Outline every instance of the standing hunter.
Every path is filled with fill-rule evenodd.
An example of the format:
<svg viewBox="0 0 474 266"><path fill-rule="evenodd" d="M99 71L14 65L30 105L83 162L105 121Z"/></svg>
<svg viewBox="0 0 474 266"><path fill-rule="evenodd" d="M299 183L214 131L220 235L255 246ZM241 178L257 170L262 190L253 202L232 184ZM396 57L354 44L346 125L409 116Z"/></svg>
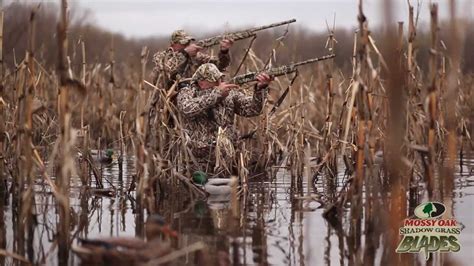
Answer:
<svg viewBox="0 0 474 266"><path fill-rule="evenodd" d="M218 66L219 70L223 71L229 66L231 59L230 60L229 50L233 44L232 40L225 39L220 42L220 50L217 57L212 56L202 53L202 47L194 43L195 39L182 30L177 30L172 33L170 46L165 51L157 52L153 57L153 61L155 65L152 74L151 79L154 85L167 90L173 85L175 81L183 78L187 78L191 77L198 67L205 63L212 63Z"/></svg>
<svg viewBox="0 0 474 266"><path fill-rule="evenodd" d="M190 78L199 66L205 63L214 63L219 66L219 69L223 71L231 62L229 51L233 44L233 40L223 39L220 43L220 50L217 57L212 56L202 53L202 47L194 43L195 39L182 30L177 30L172 33L170 45L166 50L158 52L153 56L153 61L155 65L151 75L151 79L154 85L159 88L162 92L167 92L175 85L174 91L178 91L180 87L185 86L188 82L176 83L181 79L186 78ZM166 121L166 126L173 129L174 123L172 117L168 115L168 112L164 112L161 117L158 114L163 106L157 106L161 94L159 90L155 90L148 102L147 112L148 114L148 127L156 129L150 131L146 138L158 139L157 132L160 131L155 128L160 124L158 120L162 119ZM170 137L169 133L164 133L161 147L167 148ZM172 108L174 108L175 100L173 92L168 94L172 100L170 102Z"/></svg>
<svg viewBox="0 0 474 266"><path fill-rule="evenodd" d="M189 136L188 142L195 160L191 172L202 171L215 176L219 175L224 176L233 174L232 163L235 153L234 145L239 140L239 134L234 129L234 118L236 114L241 116L248 117L258 116L262 111L264 103L268 93L268 88L271 78L266 74L259 74L256 78L257 82L254 86L253 94L249 96L240 91L238 85L225 83L222 79L224 75L214 64L207 63L200 66L194 74L190 84L179 91L177 99L177 106L182 115L185 132Z"/></svg>

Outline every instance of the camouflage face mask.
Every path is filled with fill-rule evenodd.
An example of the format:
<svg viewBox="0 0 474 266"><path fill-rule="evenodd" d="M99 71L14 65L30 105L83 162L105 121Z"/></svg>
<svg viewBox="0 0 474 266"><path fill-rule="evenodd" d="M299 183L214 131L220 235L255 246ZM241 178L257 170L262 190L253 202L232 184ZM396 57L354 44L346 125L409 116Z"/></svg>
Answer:
<svg viewBox="0 0 474 266"><path fill-rule="evenodd" d="M201 65L196 71L192 77L192 81L194 82L201 81L205 80L211 82L217 82L224 76L214 64L210 63L206 63L206 64Z"/></svg>

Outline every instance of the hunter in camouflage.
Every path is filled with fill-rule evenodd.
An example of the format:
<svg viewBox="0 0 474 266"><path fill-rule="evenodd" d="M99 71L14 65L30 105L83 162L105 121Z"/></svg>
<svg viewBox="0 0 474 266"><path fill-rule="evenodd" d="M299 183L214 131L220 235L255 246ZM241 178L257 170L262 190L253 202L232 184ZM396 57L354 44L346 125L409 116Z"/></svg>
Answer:
<svg viewBox="0 0 474 266"><path fill-rule="evenodd" d="M267 95L267 88L271 79L266 73L258 76L252 95L247 95L239 90L238 85L222 82L223 75L214 64L207 63L200 66L194 74L190 85L180 90L177 99L177 106L182 116L184 128L193 155L196 159L198 165L193 165L192 171L198 170L217 175L224 175L232 174L232 170L219 162L229 163L233 161L235 152L234 146L239 139L239 133L234 130L234 118L236 114L245 117L252 117L261 114Z"/></svg>
<svg viewBox="0 0 474 266"><path fill-rule="evenodd" d="M151 78L154 84L160 87L168 89L172 86L174 81L181 78L187 78L191 77L198 67L205 63L215 63L222 72L230 63L230 59L229 50L233 43L233 40L222 40L220 43L220 51L217 58L200 52L203 48L191 42L195 40L195 39L182 30L176 30L171 37L170 47L164 51L158 52L153 56L154 67Z"/></svg>

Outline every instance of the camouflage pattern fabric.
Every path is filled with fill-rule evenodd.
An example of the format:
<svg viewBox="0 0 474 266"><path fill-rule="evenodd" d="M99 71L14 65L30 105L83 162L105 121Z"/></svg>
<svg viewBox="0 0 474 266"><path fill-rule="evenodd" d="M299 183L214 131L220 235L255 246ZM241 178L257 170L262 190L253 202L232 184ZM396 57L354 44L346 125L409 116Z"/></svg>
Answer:
<svg viewBox="0 0 474 266"><path fill-rule="evenodd" d="M173 32L171 36L171 43L177 43L185 45L195 40L195 38L186 33L184 30L177 30Z"/></svg>
<svg viewBox="0 0 474 266"><path fill-rule="evenodd" d="M207 63L212 63L216 65L219 70L223 71L230 65L231 59L228 51L224 52L220 51L217 58L200 52L197 53L196 57L191 58L183 51L174 51L171 47L166 50L156 53L153 57L153 61L155 65L153 69L151 80L160 87L169 88L175 80L182 78L190 78L200 65Z"/></svg>
<svg viewBox="0 0 474 266"><path fill-rule="evenodd" d="M176 79L180 79L183 74L188 63L189 56L184 52L178 51L174 51L171 47L163 51L156 53L153 57L153 62L155 66L152 73L152 80L154 84L158 84L158 87L168 89Z"/></svg>
<svg viewBox="0 0 474 266"><path fill-rule="evenodd" d="M234 130L234 118L236 114L245 117L251 117L259 115L262 111L265 100L267 96L267 89L254 90L253 95L247 95L236 89L231 90L228 96L224 99L220 91L216 88L208 89L204 90L200 89L196 83L192 83L191 85L180 90L177 99L177 106L183 118L183 124L185 132L188 137L188 143L194 156L198 159L200 165L194 167L202 171L213 169L216 157L215 150L217 138L217 134L220 128L220 138L224 138L235 144L240 137L237 131ZM233 155L233 146L232 149L224 149L219 151L217 155L231 162Z"/></svg>
<svg viewBox="0 0 474 266"><path fill-rule="evenodd" d="M195 82L199 81L206 80L210 82L216 82L220 80L224 75L224 74L219 71L219 70L214 64L210 63L205 63L199 67L193 75L192 77L192 81Z"/></svg>

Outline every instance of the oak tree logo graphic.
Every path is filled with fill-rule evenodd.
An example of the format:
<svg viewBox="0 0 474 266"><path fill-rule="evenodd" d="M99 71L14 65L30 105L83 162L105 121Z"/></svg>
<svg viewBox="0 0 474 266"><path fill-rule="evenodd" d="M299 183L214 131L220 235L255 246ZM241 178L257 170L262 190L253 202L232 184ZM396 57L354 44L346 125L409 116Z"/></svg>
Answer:
<svg viewBox="0 0 474 266"><path fill-rule="evenodd" d="M415 210L415 214L418 218L423 219L431 219L439 217L444 214L445 210L446 210L445 206L441 203L437 202L427 202L423 204L420 204Z"/></svg>

